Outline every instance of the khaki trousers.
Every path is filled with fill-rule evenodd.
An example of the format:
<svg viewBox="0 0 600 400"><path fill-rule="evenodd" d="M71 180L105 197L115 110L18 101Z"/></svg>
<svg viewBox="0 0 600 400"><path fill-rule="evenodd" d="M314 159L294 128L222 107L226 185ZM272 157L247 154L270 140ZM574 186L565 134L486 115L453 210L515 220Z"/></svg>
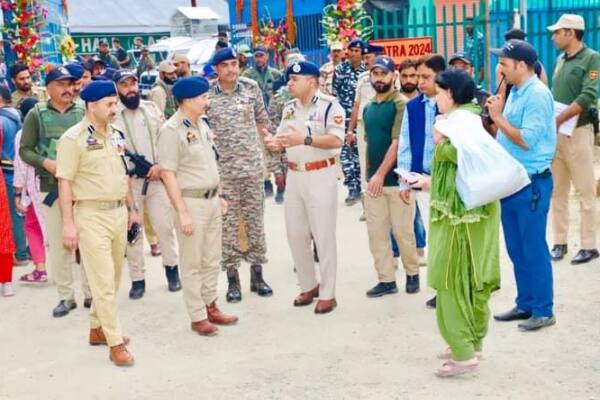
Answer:
<svg viewBox="0 0 600 400"><path fill-rule="evenodd" d="M59 200L57 199L50 208L44 204L42 207L46 224L46 231L48 243L48 253L49 269L52 279L56 285L58 290L59 300L74 300L73 277L73 267L76 266L74 255L63 246L62 235L62 218L60 208ZM85 270L81 267L82 290L85 298L92 298ZM48 193L40 193L41 198L44 199Z"/></svg>
<svg viewBox="0 0 600 400"><path fill-rule="evenodd" d="M297 274L301 292L309 291L320 284L319 293L319 298L323 300L335 298L337 263L336 223L337 217L337 171L335 167L329 167L319 170L304 172L288 171L285 207L285 215L287 236ZM320 260L319 265L320 281L317 277L311 239L314 240Z"/></svg>
<svg viewBox="0 0 600 400"><path fill-rule="evenodd" d="M410 199L409 204L404 203L400 197L398 187L384 187L382 195L376 198L365 194L365 210L370 249L373 257L376 271L380 282L396 282L395 272L397 264L393 256L389 235L391 229L398 244L401 258L406 274L411 276L418 275L419 269L414 230L414 221L416 209L414 195Z"/></svg>
<svg viewBox="0 0 600 400"><path fill-rule="evenodd" d="M147 241L149 245L154 245L158 244L158 239L149 218L147 210L143 213L143 223L144 233Z"/></svg>
<svg viewBox="0 0 600 400"><path fill-rule="evenodd" d="M110 210L100 210L96 208L76 205L74 211L74 221L79 234L79 245L82 261L89 281L93 299L90 315L91 328L102 327L109 347L124 343L120 323L117 317L117 306L116 295L120 283L127 240L127 211L125 206Z"/></svg>
<svg viewBox="0 0 600 400"><path fill-rule="evenodd" d="M554 185L551 208L555 244L568 244L569 216L569 195L572 181L579 197L580 211L580 240L582 249L596 249L596 182L594 176L593 151L594 145L593 125L589 124L575 129L571 137L559 134L556 154L552 166Z"/></svg>
<svg viewBox="0 0 600 400"><path fill-rule="evenodd" d="M207 319L206 306L217 300L217 289L219 270L221 258L222 238L221 234L222 222L219 197L209 199L183 198L193 223L193 233L190 237L182 234L178 218L176 218L176 229L178 241L182 276L183 296L191 322L196 322Z"/></svg>
<svg viewBox="0 0 600 400"><path fill-rule="evenodd" d="M148 217L158 238L161 247L163 266L178 266L177 248L175 231L170 202L163 184L159 181L150 183L146 195L142 196L143 179L134 179L132 182L132 189L135 200L139 208L140 214L147 212ZM127 258L130 276L132 281L139 281L145 279L145 267L143 251L143 240L139 238L133 246L127 245Z"/></svg>

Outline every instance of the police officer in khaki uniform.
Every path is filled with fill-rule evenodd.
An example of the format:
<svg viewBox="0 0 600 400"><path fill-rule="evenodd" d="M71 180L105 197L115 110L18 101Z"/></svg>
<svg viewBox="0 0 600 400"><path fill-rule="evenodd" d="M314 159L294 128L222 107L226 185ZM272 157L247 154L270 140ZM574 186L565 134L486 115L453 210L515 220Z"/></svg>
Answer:
<svg viewBox="0 0 600 400"><path fill-rule="evenodd" d="M64 249L61 239L62 229L62 224L59 204L57 200L58 192L56 176L56 145L59 138L64 134L66 130L80 121L84 115L84 108L73 102L73 83L74 77L63 67L56 67L46 75L47 88L50 99L47 103L38 103L27 115L24 122L19 153L23 161L35 167L40 178L40 190L43 201L43 210L45 218L49 249L49 260L51 277L56 284L59 297L59 303L53 310L53 317L61 317L66 315L77 306L74 296L73 283L73 270L75 259L72 254ZM93 300L82 268L82 285L85 298L84 307L90 307Z"/></svg>
<svg viewBox="0 0 600 400"><path fill-rule="evenodd" d="M219 195L219 175L217 165L217 155L208 125L204 118L208 100L209 81L201 77L179 79L173 87L173 93L178 102L179 109L163 126L160 131L158 145L158 160L162 179L177 215L177 231L182 270L183 288L184 298L191 321L191 329L202 335L215 335L218 330L214 324L230 325L237 323L238 317L223 314L216 306L218 278L221 255L221 239L222 213L226 212L227 203Z"/></svg>
<svg viewBox="0 0 600 400"><path fill-rule="evenodd" d="M110 348L109 359L119 366L133 365L134 359L125 346L129 339L122 336L121 329L116 313L116 294L120 281L126 245L128 224L141 223L130 189L124 157L125 141L122 136L110 123L116 112L118 99L115 84L111 81L95 81L82 90L81 97L86 104L85 118L67 131L59 141L57 157L57 177L59 181L59 199L62 213L63 229L62 237L64 246L73 252L78 245L94 299L90 313L91 321L89 340L90 345L107 344Z"/></svg>
<svg viewBox="0 0 600 400"><path fill-rule="evenodd" d="M337 175L334 166L344 139L345 115L343 108L333 97L319 93L319 68L311 62L302 61L292 65L287 69L289 94L296 99L289 102L284 109L281 123L274 138L269 137L265 139L268 148L273 151L286 150L288 159L288 172L285 211L287 235L298 277L301 292L294 302L294 306L303 306L311 304L314 298L319 297L314 313L326 313L332 311L337 305L335 294L337 262L336 228L337 210ZM311 243L311 236L314 240L319 257L320 283L317 279Z"/></svg>
<svg viewBox="0 0 600 400"><path fill-rule="evenodd" d="M153 102L141 100L137 77L134 72L118 71L113 78L116 84L118 93L120 99L114 125L119 131L123 132L126 140L126 146L129 152L129 169L135 171L136 167L134 162L143 162L138 157L143 157L146 163L153 164L146 176L133 175L132 188L135 201L139 206L142 214L146 213L158 237L162 250L162 258L168 285L169 291L174 292L181 289L178 271L178 262L174 226L171 216L171 207L164 187L160 181L160 172L157 162L157 144L158 132L164 121L164 117L158 108ZM145 274L143 250L143 240L139 239L133 245L129 245L127 251L127 257L132 286L128 296L132 299L140 299L145 293Z"/></svg>

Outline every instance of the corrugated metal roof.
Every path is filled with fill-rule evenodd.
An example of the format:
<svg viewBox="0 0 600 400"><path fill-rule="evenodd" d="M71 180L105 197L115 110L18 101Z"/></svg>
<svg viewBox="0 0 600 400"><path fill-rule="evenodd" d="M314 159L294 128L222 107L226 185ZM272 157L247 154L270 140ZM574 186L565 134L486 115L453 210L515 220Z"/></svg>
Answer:
<svg viewBox="0 0 600 400"><path fill-rule="evenodd" d="M190 0L73 0L69 0L69 24L71 33L83 33L87 32L102 33L146 33L170 31L170 19L175 13L179 7L187 8L190 4ZM224 0L197 0L199 8L209 8L220 17L219 23L227 24L229 20L228 3Z"/></svg>

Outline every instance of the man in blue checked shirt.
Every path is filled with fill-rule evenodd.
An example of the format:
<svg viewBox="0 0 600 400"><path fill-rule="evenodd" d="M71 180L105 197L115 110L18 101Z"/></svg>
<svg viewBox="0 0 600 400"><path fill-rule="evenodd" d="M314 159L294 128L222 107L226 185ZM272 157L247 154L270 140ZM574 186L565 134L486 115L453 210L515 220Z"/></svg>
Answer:
<svg viewBox="0 0 600 400"><path fill-rule="evenodd" d="M404 112L401 128L397 162L397 168L420 174L430 174L434 149L432 130L438 110L435 103L436 87L435 81L437 74L446 69L446 63L443 57L439 55L432 55L418 62L417 68L419 95L409 101ZM415 196L424 224L428 229L429 223L429 193L425 191L412 191L402 183L400 183L400 196L405 203L409 204L411 195ZM430 308L435 308L435 297L425 304ZM404 223L412 225L413 221L407 219Z"/></svg>
<svg viewBox="0 0 600 400"><path fill-rule="evenodd" d="M550 254L546 238L547 219L553 187L553 181L550 167L556 150L557 132L554 114L554 103L551 91L535 76L534 67L537 57L536 49L524 40L512 39L500 49L491 49L492 54L499 56L500 72L513 87L505 105L503 96L492 96L487 103L491 117L498 129L497 140L509 153L525 167L531 179L531 183L520 191L502 200L502 222L507 250L514 266L517 289L516 306L509 311L494 317L498 321L526 320L518 325L521 330L530 331L553 325L556 321L553 312L553 278Z"/></svg>

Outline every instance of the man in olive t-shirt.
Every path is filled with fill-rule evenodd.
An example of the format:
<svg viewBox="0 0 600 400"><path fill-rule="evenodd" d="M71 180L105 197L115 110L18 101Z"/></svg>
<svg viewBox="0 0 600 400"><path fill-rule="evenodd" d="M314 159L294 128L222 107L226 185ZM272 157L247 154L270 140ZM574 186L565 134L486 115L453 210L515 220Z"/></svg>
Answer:
<svg viewBox="0 0 600 400"><path fill-rule="evenodd" d="M568 208L571 181L579 195L580 207L580 250L571 261L572 264L584 264L599 256L596 241L596 182L594 176L594 135L592 122L595 116L600 69L600 54L586 47L582 40L585 27L583 18L577 15L563 14L555 25L548 27L552 34L556 47L564 52L558 57L553 77L552 93L555 101L568 106L556 118L556 125L559 129L556 155L552 165L552 173L554 177L554 189L551 209L553 224L554 247L551 254L554 261L560 261L568 251L567 245L569 221ZM572 118L577 118L577 124L570 136L560 133L560 125Z"/></svg>
<svg viewBox="0 0 600 400"><path fill-rule="evenodd" d="M379 283L367 292L367 297L377 297L398 292L395 276L396 265L389 238L390 226L399 245L401 257L406 273L406 293L415 293L419 291L419 268L413 224L415 213L415 200L412 196L406 202L399 196L398 179L393 169L396 163L400 130L406 100L394 87L395 71L395 62L387 56L380 56L375 59L370 72L370 80L377 94L362 112L366 136L366 162L367 192L364 203L370 248L378 276Z"/></svg>

